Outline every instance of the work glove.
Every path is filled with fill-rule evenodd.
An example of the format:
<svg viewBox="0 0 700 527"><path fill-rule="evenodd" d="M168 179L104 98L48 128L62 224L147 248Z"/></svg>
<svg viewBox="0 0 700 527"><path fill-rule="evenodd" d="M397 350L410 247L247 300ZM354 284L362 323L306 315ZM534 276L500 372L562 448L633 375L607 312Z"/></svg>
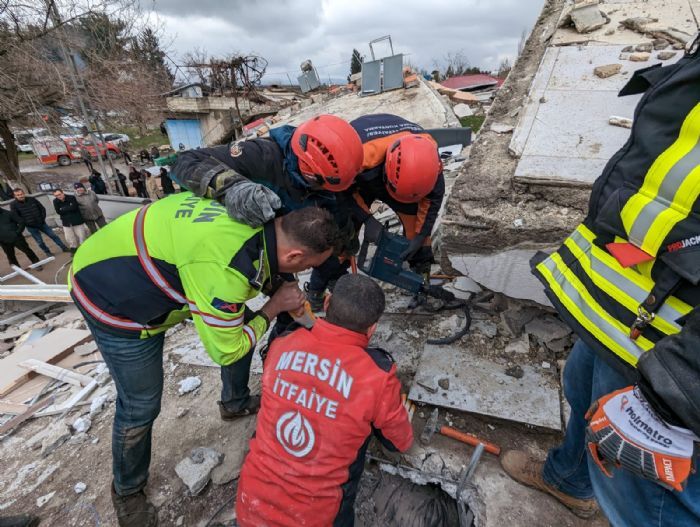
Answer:
<svg viewBox="0 0 700 527"><path fill-rule="evenodd" d="M384 228L380 222L370 215L363 223L364 227L364 239L365 239L375 244L379 242L383 234Z"/></svg>
<svg viewBox="0 0 700 527"><path fill-rule="evenodd" d="M234 183L226 189L223 202L230 217L255 228L260 226L274 218L278 209L282 206L281 199L270 189L262 185L243 179Z"/></svg>
<svg viewBox="0 0 700 527"><path fill-rule="evenodd" d="M399 257L404 261L413 257L420 249L422 247L427 236L419 234L409 241L409 244L407 248Z"/></svg>
<svg viewBox="0 0 700 527"><path fill-rule="evenodd" d="M637 386L629 386L607 395L594 402L586 414L586 418L589 422L586 432L587 445L593 459L606 476L611 477L610 467L616 467L630 471L638 476L674 490L682 491L689 475L693 471L694 445L699 439L689 430L667 424L654 413Z"/></svg>

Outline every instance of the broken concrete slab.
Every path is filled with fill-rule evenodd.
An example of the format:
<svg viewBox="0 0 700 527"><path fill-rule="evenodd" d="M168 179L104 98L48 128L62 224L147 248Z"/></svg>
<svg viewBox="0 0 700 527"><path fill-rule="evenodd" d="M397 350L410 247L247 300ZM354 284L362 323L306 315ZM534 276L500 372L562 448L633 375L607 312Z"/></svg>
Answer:
<svg viewBox="0 0 700 527"><path fill-rule="evenodd" d="M210 478L212 470L221 462L223 455L215 449L203 447L199 447L192 450L189 456L180 461L175 468L176 473L187 487L190 495L197 495L204 489Z"/></svg>
<svg viewBox="0 0 700 527"><path fill-rule="evenodd" d="M512 298L527 299L538 303L544 306L551 307L551 303L546 296L540 282L531 274L529 262L536 251L514 249L495 254L483 256L479 255L449 255L450 263L455 269L471 278L483 287L492 291L502 293Z"/></svg>
<svg viewBox="0 0 700 527"><path fill-rule="evenodd" d="M597 77L602 78L606 78L617 74L622 70L622 65L618 63L614 64L610 64L598 66L594 68L594 73Z"/></svg>
<svg viewBox="0 0 700 527"><path fill-rule="evenodd" d="M471 116L475 113L469 105L462 103L454 105L453 109L455 113L459 118Z"/></svg>
<svg viewBox="0 0 700 527"><path fill-rule="evenodd" d="M590 33L602 27L610 21L605 14L599 9L597 4L593 4L573 9L570 13L571 20L578 33Z"/></svg>
<svg viewBox="0 0 700 527"><path fill-rule="evenodd" d="M639 52L651 52L654 48L653 44L650 41L649 43L645 43L639 44L634 47L634 51Z"/></svg>
<svg viewBox="0 0 700 527"><path fill-rule="evenodd" d="M486 358L476 357L463 349L455 347L426 345L409 394L409 399L444 407L451 408L557 430L561 429L560 405L558 379L551 371L528 365L522 366L524 375L520 380L506 375L502 365ZM438 380L449 379L449 390L439 387ZM435 393L425 389L422 385L436 388Z"/></svg>
<svg viewBox="0 0 700 527"><path fill-rule="evenodd" d="M68 424L61 420L50 425L44 432L41 437L41 456L47 456L50 454L60 446L71 438L71 431Z"/></svg>
<svg viewBox="0 0 700 527"><path fill-rule="evenodd" d="M477 282L467 276L459 276L453 280L452 285L454 288L460 291L472 293L481 293L482 289Z"/></svg>
<svg viewBox="0 0 700 527"><path fill-rule="evenodd" d="M573 332L568 326L553 316L549 315L544 315L533 320L525 325L525 332L530 335L534 336L538 341L544 344L548 344L552 341L567 337Z"/></svg>

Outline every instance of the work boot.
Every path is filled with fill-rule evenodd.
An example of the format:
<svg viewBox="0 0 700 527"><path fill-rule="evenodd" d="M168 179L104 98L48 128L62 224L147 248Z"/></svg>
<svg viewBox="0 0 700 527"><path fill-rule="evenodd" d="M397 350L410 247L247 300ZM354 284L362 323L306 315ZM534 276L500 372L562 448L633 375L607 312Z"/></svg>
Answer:
<svg viewBox="0 0 700 527"><path fill-rule="evenodd" d="M529 456L525 451L511 450L504 453L500 456L502 468L510 477L520 483L551 495L579 517L586 519L591 517L598 512L598 506L595 499L581 499L573 497L559 490L545 481L543 475L544 462Z"/></svg>
<svg viewBox="0 0 700 527"><path fill-rule="evenodd" d="M39 525L40 521L38 517L25 514L24 515L8 516L0 516L0 527L35 527Z"/></svg>
<svg viewBox="0 0 700 527"><path fill-rule="evenodd" d="M221 419L225 421L232 421L237 419L255 414L259 411L261 399L259 395L250 396L248 405L243 409L236 412L232 412L225 407L222 401L218 401L217 403L219 407Z"/></svg>
<svg viewBox="0 0 700 527"><path fill-rule="evenodd" d="M324 311L324 300L325 296L324 291L318 291L310 289L307 287L305 287L306 297L310 305L311 310L315 313Z"/></svg>
<svg viewBox="0 0 700 527"><path fill-rule="evenodd" d="M156 527L158 524L158 517L156 509L148 500L143 490L127 496L120 496L116 494L113 485L111 491L112 502L116 513L119 527Z"/></svg>

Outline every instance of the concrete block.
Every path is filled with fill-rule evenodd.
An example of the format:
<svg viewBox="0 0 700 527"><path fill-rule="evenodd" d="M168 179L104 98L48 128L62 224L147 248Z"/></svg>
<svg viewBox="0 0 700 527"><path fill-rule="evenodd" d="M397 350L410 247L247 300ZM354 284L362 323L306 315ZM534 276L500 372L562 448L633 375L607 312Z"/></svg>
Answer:
<svg viewBox="0 0 700 527"><path fill-rule="evenodd" d="M200 447L192 450L189 456L178 463L175 468L176 473L187 487L189 491L190 495L197 495L204 489L210 478L213 469L221 462L223 455L219 452L211 448Z"/></svg>

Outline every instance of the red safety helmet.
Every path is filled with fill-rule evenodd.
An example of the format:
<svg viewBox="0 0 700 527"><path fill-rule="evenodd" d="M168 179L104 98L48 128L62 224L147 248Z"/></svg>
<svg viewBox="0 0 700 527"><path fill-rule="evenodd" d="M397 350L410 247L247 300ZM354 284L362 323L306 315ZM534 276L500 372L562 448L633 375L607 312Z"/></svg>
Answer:
<svg viewBox="0 0 700 527"><path fill-rule="evenodd" d="M436 144L433 140L425 136L410 134L402 137L393 143L387 152L385 163L385 176L388 192L396 200L403 203L417 203L432 191L442 169L442 165Z"/></svg>
<svg viewBox="0 0 700 527"><path fill-rule="evenodd" d="M359 136L349 123L342 119L332 115L320 115L301 124L295 131L292 137L292 149L299 161L299 168L303 175L315 177L318 183L322 188L337 192L345 190L351 186L357 174L361 171L363 160L363 147Z"/></svg>

